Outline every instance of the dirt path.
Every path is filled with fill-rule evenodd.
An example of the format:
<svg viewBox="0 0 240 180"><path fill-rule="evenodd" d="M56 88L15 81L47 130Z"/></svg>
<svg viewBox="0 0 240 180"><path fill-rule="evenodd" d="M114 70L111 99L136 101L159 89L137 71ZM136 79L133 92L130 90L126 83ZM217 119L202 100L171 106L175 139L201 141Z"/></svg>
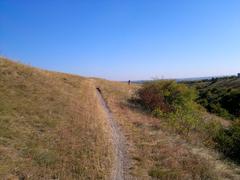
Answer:
<svg viewBox="0 0 240 180"><path fill-rule="evenodd" d="M126 148L125 139L119 127L115 121L114 122L113 116L103 97L100 89L97 89L97 96L101 105L103 109L106 114L107 118L107 122L110 128L114 150L115 158L113 166L112 174L110 179L115 180L117 180L130 179L127 170L128 172L129 166L129 158L127 157L127 153Z"/></svg>

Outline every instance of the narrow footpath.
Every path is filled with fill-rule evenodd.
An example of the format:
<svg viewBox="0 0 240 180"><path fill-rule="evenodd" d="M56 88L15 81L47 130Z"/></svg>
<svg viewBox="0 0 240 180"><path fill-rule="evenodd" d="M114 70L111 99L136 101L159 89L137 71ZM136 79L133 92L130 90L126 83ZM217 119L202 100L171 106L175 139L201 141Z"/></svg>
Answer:
<svg viewBox="0 0 240 180"><path fill-rule="evenodd" d="M125 138L116 122L113 118L113 116L103 97L100 89L98 87L96 91L99 102L101 105L103 109L106 114L107 120L106 118L111 134L111 138L113 145L115 157L111 177L110 179L114 180L118 180L131 179L128 174L129 163L129 159L127 156L127 152L126 147Z"/></svg>

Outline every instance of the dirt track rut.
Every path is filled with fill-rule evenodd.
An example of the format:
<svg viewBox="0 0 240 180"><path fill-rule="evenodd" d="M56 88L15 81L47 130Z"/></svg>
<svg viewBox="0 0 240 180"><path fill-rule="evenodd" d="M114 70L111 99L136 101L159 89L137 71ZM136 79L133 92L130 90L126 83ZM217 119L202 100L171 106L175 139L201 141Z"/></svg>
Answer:
<svg viewBox="0 0 240 180"><path fill-rule="evenodd" d="M125 138L120 129L118 125L115 121L111 112L101 93L101 90L97 88L97 95L100 103L103 109L106 114L107 118L107 122L109 126L111 133L111 138L113 145L114 150L115 158L113 166L112 174L110 179L115 180L131 179L128 174L127 172L129 167L129 160L127 156Z"/></svg>

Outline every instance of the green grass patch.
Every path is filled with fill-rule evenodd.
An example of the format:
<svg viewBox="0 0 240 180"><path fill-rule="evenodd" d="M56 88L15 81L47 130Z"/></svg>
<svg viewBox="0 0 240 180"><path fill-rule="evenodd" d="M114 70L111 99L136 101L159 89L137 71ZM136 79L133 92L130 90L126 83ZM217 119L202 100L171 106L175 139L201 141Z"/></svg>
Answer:
<svg viewBox="0 0 240 180"><path fill-rule="evenodd" d="M166 179L178 179L179 176L177 171L169 170L164 169L159 167L160 168L156 168L156 167L152 169L148 172L149 176L153 177L151 178Z"/></svg>

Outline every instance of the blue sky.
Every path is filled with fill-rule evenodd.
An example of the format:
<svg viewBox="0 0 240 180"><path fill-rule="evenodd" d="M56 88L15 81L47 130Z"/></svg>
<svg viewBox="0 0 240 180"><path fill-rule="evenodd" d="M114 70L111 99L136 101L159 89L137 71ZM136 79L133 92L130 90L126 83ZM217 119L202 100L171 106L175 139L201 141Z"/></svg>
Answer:
<svg viewBox="0 0 240 180"><path fill-rule="evenodd" d="M110 0L12 0L0 0L0 54L22 62L46 69L71 73L87 76L95 76L115 80L129 80L150 79L154 77L174 78L195 77L235 74L240 71L240 0L234 0Z"/></svg>

